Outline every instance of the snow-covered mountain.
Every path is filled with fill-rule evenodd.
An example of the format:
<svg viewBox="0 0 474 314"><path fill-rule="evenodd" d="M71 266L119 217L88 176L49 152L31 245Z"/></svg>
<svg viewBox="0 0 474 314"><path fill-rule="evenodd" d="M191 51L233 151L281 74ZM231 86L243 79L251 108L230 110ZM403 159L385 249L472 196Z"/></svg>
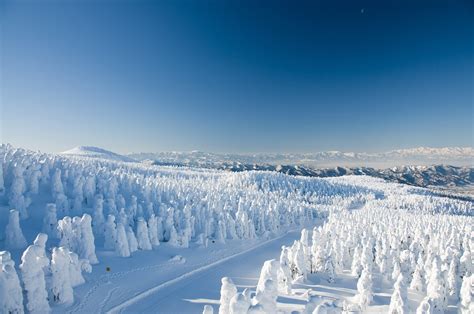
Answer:
<svg viewBox="0 0 474 314"><path fill-rule="evenodd" d="M126 162L132 162L136 161L132 158L109 151L102 148L90 146L79 146L60 153L60 154L64 155L80 157L97 158L109 160L121 161Z"/></svg>
<svg viewBox="0 0 474 314"><path fill-rule="evenodd" d="M333 167L337 166L354 167L366 167L383 168L407 165L426 165L447 164L455 166L474 166L474 147L450 147L438 148L420 147L418 148L396 150L379 153L358 153L352 152L330 151L311 153L279 154L267 154L263 153L253 154L228 154L210 153L197 151L185 152L134 153L126 155L129 157L138 160L152 160L157 161L161 164L182 164L197 167L217 167L221 164L227 164L231 163L240 164L269 164L273 165L282 164L303 165L313 167Z"/></svg>

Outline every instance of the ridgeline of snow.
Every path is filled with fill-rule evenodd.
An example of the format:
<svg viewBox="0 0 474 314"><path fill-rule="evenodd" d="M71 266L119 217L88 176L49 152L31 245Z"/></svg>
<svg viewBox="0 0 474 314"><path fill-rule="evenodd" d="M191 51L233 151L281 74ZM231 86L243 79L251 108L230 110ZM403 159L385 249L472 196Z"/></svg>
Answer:
<svg viewBox="0 0 474 314"><path fill-rule="evenodd" d="M132 162L136 161L132 158L122 155L106 150L102 148L90 146L79 146L60 153L61 155L65 155L78 157L97 158L101 159L118 161L127 162Z"/></svg>

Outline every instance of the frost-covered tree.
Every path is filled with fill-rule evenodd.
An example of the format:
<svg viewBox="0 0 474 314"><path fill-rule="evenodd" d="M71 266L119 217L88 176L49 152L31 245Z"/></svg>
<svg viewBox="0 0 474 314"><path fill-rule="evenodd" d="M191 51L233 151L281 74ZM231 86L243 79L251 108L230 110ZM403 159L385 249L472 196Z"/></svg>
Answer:
<svg viewBox="0 0 474 314"><path fill-rule="evenodd" d="M389 311L390 314L403 314L407 313L407 301L408 303L407 295L407 291L405 283L405 279L404 279L402 274L399 275L394 285L394 290L390 300Z"/></svg>
<svg viewBox="0 0 474 314"><path fill-rule="evenodd" d="M149 218L148 220L148 224L149 238L152 245L153 246L159 246L160 242L159 243L158 228L158 222L156 216L153 214L155 213L151 213Z"/></svg>
<svg viewBox="0 0 474 314"><path fill-rule="evenodd" d="M277 306L278 288L276 283L271 279L266 279L263 284L263 288L257 289L255 298L258 304L262 306L265 313L277 313Z"/></svg>
<svg viewBox="0 0 474 314"><path fill-rule="evenodd" d="M92 205L95 199L96 187L96 181L94 176L90 175L85 179L85 182L83 188L85 199L88 206Z"/></svg>
<svg viewBox="0 0 474 314"><path fill-rule="evenodd" d="M47 239L47 234L39 234L35 240L33 245L31 245L26 249L21 258L22 263L21 263L20 268L25 291L26 291L27 302L26 306L30 313L49 313L50 309L48 301L48 296L45 279L44 268L49 266L49 260L45 253L45 246Z"/></svg>
<svg viewBox="0 0 474 314"><path fill-rule="evenodd" d="M24 195L26 191L26 185L23 173L24 173L23 167L19 165L15 165L13 169L13 176L12 183L10 187L9 199L9 203L10 207L18 210L20 214L20 218L24 219L28 218L27 208L30 202Z"/></svg>
<svg viewBox="0 0 474 314"><path fill-rule="evenodd" d="M56 204L52 203L48 203L47 205L46 203L46 209L45 214L43 218L43 224L42 231L47 234L51 238L58 238L58 224L57 215Z"/></svg>
<svg viewBox="0 0 474 314"><path fill-rule="evenodd" d="M233 282L230 278L224 276L221 280L220 299L219 314L228 314L230 311L230 302L233 297L237 294L237 289Z"/></svg>
<svg viewBox="0 0 474 314"><path fill-rule="evenodd" d="M17 210L10 210L9 215L9 221L5 229L5 246L10 249L21 249L26 247L27 243L20 226L20 222L19 213Z"/></svg>
<svg viewBox="0 0 474 314"><path fill-rule="evenodd" d="M293 260L293 265L292 270L293 274L293 278L302 277L302 278L306 278L307 274L305 270L306 270L306 266L305 255L304 250L300 242L301 241L296 241L296 242L293 246L292 250L294 253L292 254Z"/></svg>
<svg viewBox="0 0 474 314"><path fill-rule="evenodd" d="M361 262L361 257L362 251L360 247L361 246L357 246L354 252L353 261L352 259L351 268L351 272L353 276L360 277L361 273L363 268Z"/></svg>
<svg viewBox="0 0 474 314"><path fill-rule="evenodd" d="M238 314L247 313L251 305L251 303L243 293L236 293L238 294L234 295L230 301L229 310L229 314Z"/></svg>
<svg viewBox="0 0 474 314"><path fill-rule="evenodd" d="M52 285L51 289L53 297L54 302L61 304L72 304L74 300L73 289L70 277L70 265L69 250L63 246L58 248L53 248L52 258L51 261Z"/></svg>
<svg viewBox="0 0 474 314"><path fill-rule="evenodd" d="M179 247L179 237L177 233L176 228L173 226L172 225L169 232L169 236L168 243L170 246Z"/></svg>
<svg viewBox="0 0 474 314"><path fill-rule="evenodd" d="M433 312L431 309L431 300L427 297L425 298L424 298L416 310L416 314L433 314Z"/></svg>
<svg viewBox="0 0 474 314"><path fill-rule="evenodd" d="M361 274L361 276L358 281L357 284L357 290L358 292L356 296L358 304L363 310L369 305L370 305L373 300L372 279L372 277L368 269L364 269Z"/></svg>
<svg viewBox="0 0 474 314"><path fill-rule="evenodd" d="M457 277L458 279L457 270L457 266L454 257L451 261L448 272L447 277L447 287L449 296L453 296L457 295L457 288L458 282Z"/></svg>
<svg viewBox="0 0 474 314"><path fill-rule="evenodd" d="M39 192L39 181L41 176L41 172L38 170L33 170L29 178L29 189L28 193L31 195L37 195Z"/></svg>
<svg viewBox="0 0 474 314"><path fill-rule="evenodd" d="M139 217L137 221L137 237L138 245L139 249L144 250L151 250L152 248L149 237L149 233L147 225L143 217Z"/></svg>
<svg viewBox="0 0 474 314"><path fill-rule="evenodd" d="M213 314L214 312L213 307L210 305L204 305L203 311L202 314Z"/></svg>
<svg viewBox="0 0 474 314"><path fill-rule="evenodd" d="M334 283L335 281L335 268L333 259L332 254L329 254L327 257L325 265L325 272L327 276L327 279L329 283Z"/></svg>
<svg viewBox="0 0 474 314"><path fill-rule="evenodd" d="M79 258L77 254L73 252L69 251L68 254L70 263L69 266L69 275L72 287L75 287L84 283L86 281L85 280L82 274L84 261L85 260L79 260ZM84 265L85 266L87 266L88 262L88 260L86 265Z"/></svg>
<svg viewBox="0 0 474 314"><path fill-rule="evenodd" d="M20 285L20 281L18 277L17 273L14 267L14 262L15 261L11 260L10 253L6 251L2 251L0 254L0 312L3 313L22 314L24 312L23 305L23 296L22 289ZM1 169L1 162L0 167Z"/></svg>
<svg viewBox="0 0 474 314"><path fill-rule="evenodd" d="M115 216L111 215L108 215L106 225L105 223L104 230L104 240L105 238L104 244L104 248L107 250L113 250L115 249L116 235L116 231Z"/></svg>
<svg viewBox="0 0 474 314"><path fill-rule="evenodd" d="M471 276L466 276L463 278L462 285L460 291L460 296L459 309L460 313L465 314L469 314L474 313L474 304L473 300L474 296L474 275L469 275Z"/></svg>
<svg viewBox="0 0 474 314"><path fill-rule="evenodd" d="M65 247L66 247L72 250L75 248L76 243L75 235L73 231L73 225L71 217L67 216L57 222L57 228L60 240L60 241L59 245Z"/></svg>
<svg viewBox="0 0 474 314"><path fill-rule="evenodd" d="M291 279L292 281L291 272L291 265L288 254L289 254L289 250L287 247L283 246L281 251L280 260L280 268L278 272L278 287L280 292L284 294L291 294L292 290Z"/></svg>
<svg viewBox="0 0 474 314"><path fill-rule="evenodd" d="M80 257L80 258L87 259L92 264L97 264L98 260L95 253L95 248L94 237L91 224L92 219L90 215L84 214L80 221L81 234L81 238L78 252Z"/></svg>
<svg viewBox="0 0 474 314"><path fill-rule="evenodd" d="M265 288L265 283L267 279L271 279L272 280L276 283L278 282L278 274L280 267L280 265L278 261L274 259L270 260L265 261L261 270L259 278L257 285L257 292L261 290L263 291Z"/></svg>
<svg viewBox="0 0 474 314"><path fill-rule="evenodd" d="M61 177L61 169L57 168L56 169L53 176L51 185L52 193L53 198L56 199L60 195L64 195L64 189Z"/></svg>
<svg viewBox="0 0 474 314"><path fill-rule="evenodd" d="M5 193L4 174L3 167L3 163L4 162L0 161L0 196L3 196Z"/></svg>
<svg viewBox="0 0 474 314"><path fill-rule="evenodd" d="M115 250L117 254L118 255L122 257L129 257L130 255L130 250L126 233L125 228L122 223L118 223L116 231L117 231L116 245Z"/></svg>
<svg viewBox="0 0 474 314"><path fill-rule="evenodd" d="M424 279L422 275L422 267L421 265L417 265L415 269L415 271L412 277L412 280L410 284L410 289L421 292L424 291Z"/></svg>
<svg viewBox="0 0 474 314"><path fill-rule="evenodd" d="M103 210L103 198L101 194L97 194L94 198L93 221L92 219L93 229L96 235L100 235L104 233L104 228L105 220Z"/></svg>
<svg viewBox="0 0 474 314"><path fill-rule="evenodd" d="M447 299L444 279L441 274L440 262L439 257L433 258L433 260L429 275L427 282L427 297L429 297L432 301L433 299L432 308L433 311L444 311L447 305Z"/></svg>
<svg viewBox="0 0 474 314"><path fill-rule="evenodd" d="M132 253L138 250L138 242L132 228L129 226L127 226L126 229L127 238L129 246L130 253Z"/></svg>

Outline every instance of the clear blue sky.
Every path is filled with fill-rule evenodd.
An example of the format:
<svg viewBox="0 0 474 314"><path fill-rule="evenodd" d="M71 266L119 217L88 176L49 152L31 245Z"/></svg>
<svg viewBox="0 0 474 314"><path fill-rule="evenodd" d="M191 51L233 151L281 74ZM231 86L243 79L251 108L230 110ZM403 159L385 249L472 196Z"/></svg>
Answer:
<svg viewBox="0 0 474 314"><path fill-rule="evenodd" d="M472 1L402 1L315 0L307 2L287 1L87 1L8 1L0 1L1 41L1 140L19 146L47 151L61 151L77 145L95 145L120 152L139 151L197 150L223 152L310 152L333 149L348 151L375 151L418 146L473 146L473 71L474 5Z"/></svg>

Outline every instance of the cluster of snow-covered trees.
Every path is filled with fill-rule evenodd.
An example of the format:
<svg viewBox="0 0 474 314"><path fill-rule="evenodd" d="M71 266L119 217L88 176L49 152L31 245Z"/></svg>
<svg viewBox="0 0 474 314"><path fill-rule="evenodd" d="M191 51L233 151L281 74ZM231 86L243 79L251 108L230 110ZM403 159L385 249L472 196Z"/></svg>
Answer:
<svg viewBox="0 0 474 314"><path fill-rule="evenodd" d="M74 239L79 232L89 244L88 249L93 249L93 235L106 250L115 250L119 256L128 256L138 249L148 250L158 246L161 241L175 246L186 247L193 241L206 246L209 239L222 243L229 239L250 239L277 232L289 226L302 224L335 209L345 208L353 202L364 202L374 198L374 191L352 185L331 184L323 180L291 177L279 174L261 172L245 173L230 173L149 166L141 164L118 162L95 159L78 158L32 152L2 145L2 167L5 191L11 208L17 210L19 219L13 213L10 219L16 233L11 233L4 246L9 249L25 248L26 244L19 227L22 220L28 218L32 210L43 211L42 231L54 238L61 237L61 244L74 251L80 249ZM91 220L92 233L80 223L81 218Z"/></svg>
<svg viewBox="0 0 474 314"><path fill-rule="evenodd" d="M20 275L19 277L9 251L0 251L0 313L24 313L23 289L25 292L26 300L26 308L29 313L50 313L50 302L61 304L72 304L74 300L73 288L85 282L82 273L84 271L91 272L91 267L88 259L80 259L78 255L64 246L53 247L51 256L46 249L48 234L39 233L33 243L23 253L19 267Z"/></svg>
<svg viewBox="0 0 474 314"><path fill-rule="evenodd" d="M364 311L373 302L374 286L392 282L393 290L388 313L409 313L415 311L420 314L443 313L447 310L448 302L456 304L460 313L474 313L474 305L472 301L474 290L473 260L474 238L474 218L467 216L415 213L412 211L365 208L360 210L333 212L325 224L312 230L302 229L300 240L289 247L282 247L280 261L272 260L264 263L256 291L271 291L272 298L265 297L263 303L257 297L250 299L245 297L250 292L236 293L228 278L222 288L221 307L229 307L229 313L251 313L259 303L266 312L273 311L278 294L291 294L293 282L304 281L313 274L319 275L330 283L334 282L338 274L350 273L357 278L357 295L344 305L346 311ZM417 309L408 309L408 289L425 296ZM317 307L318 303L310 299L306 308L317 313L329 305L320 304L323 308ZM265 290L266 284L262 283L271 280L267 287L274 287Z"/></svg>
<svg viewBox="0 0 474 314"><path fill-rule="evenodd" d="M10 312L23 312L22 290L26 291L25 302L28 311L47 312L52 303L73 303L72 288L84 282L81 271L91 271L91 264L97 264L96 248L115 251L117 255L127 257L137 250L150 250L165 242L173 246L186 248L193 242L206 247L209 240L220 243L235 239L251 239L277 233L290 226L299 225L325 214L333 208L349 206L352 200L364 202L375 197L370 189L328 183L322 180L299 179L278 174L262 173L230 173L149 166L145 165L38 153L3 145L0 148L0 195L10 208L5 229L3 249L17 251L25 249L19 267L19 277L8 252L2 252L2 294L0 304ZM29 247L21 225L28 220L35 220L28 223L40 234Z"/></svg>

